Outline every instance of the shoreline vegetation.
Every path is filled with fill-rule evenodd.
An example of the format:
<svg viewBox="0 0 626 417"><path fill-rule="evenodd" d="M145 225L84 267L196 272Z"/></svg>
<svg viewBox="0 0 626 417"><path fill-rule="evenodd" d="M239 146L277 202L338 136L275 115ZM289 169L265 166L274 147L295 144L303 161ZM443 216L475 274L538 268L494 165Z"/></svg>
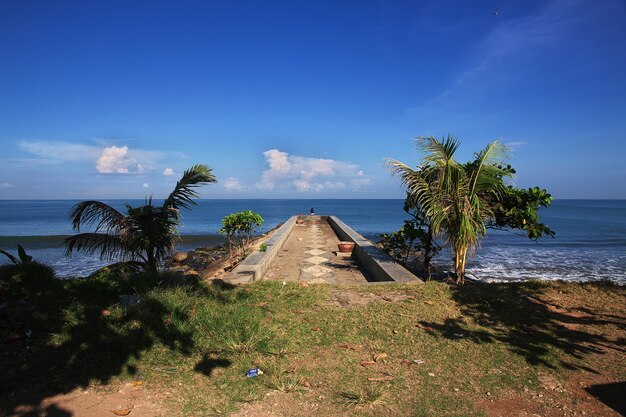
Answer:
<svg viewBox="0 0 626 417"><path fill-rule="evenodd" d="M535 188L521 189L511 185L511 179L517 171L511 166L503 162L508 159L509 148L497 140L490 143L484 148L474 154L474 159L464 163L455 160L456 153L461 143L459 139L449 135L440 139L433 136L416 138L415 146L423 154L415 169L397 160L387 159L387 165L390 173L399 179L406 192L404 209L411 217L398 232L383 235L383 245L388 253L405 265L410 251L420 252L422 256L422 274L427 281L431 278L431 260L446 245L453 255L454 271L451 278L459 285L465 281L468 256L475 252L489 229L523 232L528 238L535 241L543 237L555 237L556 233L539 219L539 207L549 207L552 203L552 197L545 189ZM406 256L401 256L402 252L406 252Z"/></svg>

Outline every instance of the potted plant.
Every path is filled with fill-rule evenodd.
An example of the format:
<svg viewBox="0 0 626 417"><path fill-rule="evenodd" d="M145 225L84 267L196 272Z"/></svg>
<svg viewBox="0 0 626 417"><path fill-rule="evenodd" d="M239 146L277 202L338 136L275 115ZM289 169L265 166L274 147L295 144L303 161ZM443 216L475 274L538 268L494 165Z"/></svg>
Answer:
<svg viewBox="0 0 626 417"><path fill-rule="evenodd" d="M349 253L353 251L355 244L354 242L348 241L340 241L338 245L339 252L345 253Z"/></svg>

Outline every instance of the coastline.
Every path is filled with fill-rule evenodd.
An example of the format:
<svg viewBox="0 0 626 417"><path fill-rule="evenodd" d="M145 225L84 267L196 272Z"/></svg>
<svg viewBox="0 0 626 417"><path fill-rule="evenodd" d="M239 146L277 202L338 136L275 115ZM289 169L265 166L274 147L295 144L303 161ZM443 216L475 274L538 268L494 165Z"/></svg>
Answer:
<svg viewBox="0 0 626 417"><path fill-rule="evenodd" d="M556 239L546 239L536 242L515 234L490 230L473 257L468 260L469 272L481 279L492 281L512 281L528 279L579 281L600 281L606 279L622 283L626 282L626 200L555 200L554 205L540 214L557 233ZM402 200L352 200L201 200L193 210L184 212L183 224L179 231L183 240L176 247L176 251L189 251L203 247L213 247L223 242L222 237L217 233L224 215L246 208L261 214L265 221L265 232L295 213L304 212L313 206L319 213L333 213L366 238L375 241L380 233L387 233L398 229L406 216L402 209ZM26 201L4 201L0 202L0 249L13 253L17 244L21 244L35 258L52 265L61 276L84 276L107 264L97 258L76 254L71 258L65 258L62 245L63 239L72 233L66 214L75 201ZM449 254L444 251L433 261L444 270L449 270ZM114 204L123 205L124 200L116 200Z"/></svg>
<svg viewBox="0 0 626 417"><path fill-rule="evenodd" d="M574 282L596 282L609 281L622 285L626 285L626 252L620 258L616 258L614 253L608 253L603 257L609 260L602 265L588 263L582 266L578 260L591 255L583 253L577 256L576 250L569 250L567 256L559 256L561 265L556 265L545 260L541 256L533 247L498 248L492 249L488 247L481 249L475 258L470 259L468 271L469 277L481 282L516 282L534 280ZM37 244L27 247L27 251L33 258L51 266L61 278L85 276L113 262L101 261L98 256L92 256L76 253L69 257L65 256L61 235L53 237L34 237L26 242L43 242L38 249ZM174 252L188 252L212 250L225 243L223 237L216 235L187 235L176 247ZM446 261L446 252L434 259L433 265L441 272L450 272L450 265ZM6 246L6 251L13 252L16 246ZM555 258L560 255L556 253L551 256ZM52 239L55 245L48 245Z"/></svg>

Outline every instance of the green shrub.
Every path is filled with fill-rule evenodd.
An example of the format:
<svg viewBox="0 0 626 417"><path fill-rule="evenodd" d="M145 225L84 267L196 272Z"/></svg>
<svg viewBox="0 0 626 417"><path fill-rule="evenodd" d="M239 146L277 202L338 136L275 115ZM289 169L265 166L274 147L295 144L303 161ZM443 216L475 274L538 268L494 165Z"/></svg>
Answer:
<svg viewBox="0 0 626 417"><path fill-rule="evenodd" d="M0 266L0 293L3 297L16 298L21 298L48 293L56 290L61 287L61 282L56 277L53 269L47 265L32 261L15 264L9 264Z"/></svg>
<svg viewBox="0 0 626 417"><path fill-rule="evenodd" d="M253 236L259 227L263 224L264 220L260 215L250 210L239 212L225 216L222 220L223 227L219 231L226 237L232 264L236 263L239 259L243 258L247 255Z"/></svg>
<svg viewBox="0 0 626 417"><path fill-rule="evenodd" d="M17 257L3 250L0 250L0 254L4 255L14 264L19 264L31 262L33 261L32 256L27 255L26 251L25 250L22 246L18 244L17 247L17 252L18 256Z"/></svg>
<svg viewBox="0 0 626 417"><path fill-rule="evenodd" d="M88 277L68 280L65 283L66 288L82 294L86 297L92 298L97 297L117 298L120 294L127 294L144 293L162 285L168 276L166 273L150 272L137 272L116 268L111 269L106 267L95 272Z"/></svg>

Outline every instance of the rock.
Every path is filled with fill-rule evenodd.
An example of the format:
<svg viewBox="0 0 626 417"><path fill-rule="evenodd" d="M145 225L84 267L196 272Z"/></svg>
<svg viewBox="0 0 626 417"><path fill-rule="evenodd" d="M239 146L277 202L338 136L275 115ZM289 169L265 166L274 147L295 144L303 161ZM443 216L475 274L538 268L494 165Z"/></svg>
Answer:
<svg viewBox="0 0 626 417"><path fill-rule="evenodd" d="M119 300L120 300L120 304L122 308L126 308L137 305L141 302L141 299L139 295L120 295Z"/></svg>
<svg viewBox="0 0 626 417"><path fill-rule="evenodd" d="M315 278L308 281L309 284L329 284L329 282L321 278Z"/></svg>
<svg viewBox="0 0 626 417"><path fill-rule="evenodd" d="M169 285L176 286L180 286L185 285L199 281L201 275L197 271L193 270L187 270L183 271L178 271L170 275L166 280Z"/></svg>
<svg viewBox="0 0 626 417"><path fill-rule="evenodd" d="M192 269L190 269L182 273L187 277L199 277L200 275L201 274L197 271Z"/></svg>
<svg viewBox="0 0 626 417"><path fill-rule="evenodd" d="M181 263L185 262L188 258L188 253L186 252L177 252L173 254L172 258L174 262Z"/></svg>
<svg viewBox="0 0 626 417"><path fill-rule="evenodd" d="M541 375L537 378L539 383L545 390L556 391L560 389L561 389L561 385L558 380L556 380L553 376L549 375Z"/></svg>
<svg viewBox="0 0 626 417"><path fill-rule="evenodd" d="M212 248L200 248L187 252L175 252L172 256L167 268L168 272L182 276L168 279L168 283L176 285L184 285L189 277L183 278L182 275L188 275L194 279L206 280L210 280L221 276L224 266L228 263L228 252L226 248L219 246ZM181 261L185 256L185 260Z"/></svg>
<svg viewBox="0 0 626 417"><path fill-rule="evenodd" d="M174 286L178 286L186 284L186 279L183 273L176 273L169 276L166 280L167 284Z"/></svg>

